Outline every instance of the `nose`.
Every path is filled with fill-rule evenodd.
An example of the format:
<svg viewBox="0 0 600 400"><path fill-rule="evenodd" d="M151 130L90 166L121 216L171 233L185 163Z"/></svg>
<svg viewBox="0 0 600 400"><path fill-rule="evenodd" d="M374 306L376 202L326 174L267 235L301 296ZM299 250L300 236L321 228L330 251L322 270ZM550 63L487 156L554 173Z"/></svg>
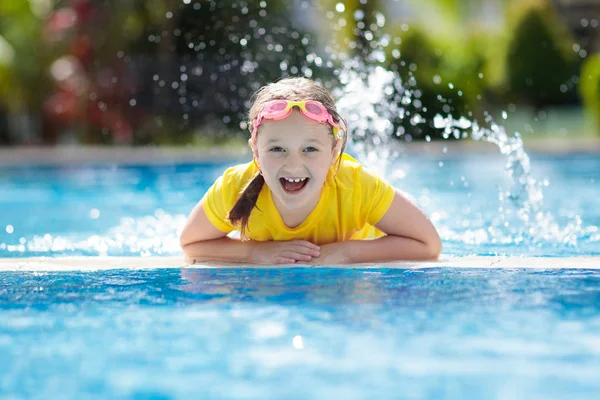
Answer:
<svg viewBox="0 0 600 400"><path fill-rule="evenodd" d="M286 159L286 168L288 172L289 173L294 172L298 172L304 169L304 164L301 155L299 155L294 153L290 153Z"/></svg>

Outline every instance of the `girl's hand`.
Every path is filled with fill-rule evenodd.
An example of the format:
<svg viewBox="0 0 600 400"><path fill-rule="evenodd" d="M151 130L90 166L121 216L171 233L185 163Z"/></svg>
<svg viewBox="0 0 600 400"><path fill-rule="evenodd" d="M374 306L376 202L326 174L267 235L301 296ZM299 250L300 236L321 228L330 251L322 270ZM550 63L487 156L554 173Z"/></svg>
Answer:
<svg viewBox="0 0 600 400"><path fill-rule="evenodd" d="M302 240L293 240L291 241L279 241L253 242L253 247L251 255L251 261L260 264L287 264L299 262L303 262L308 263L320 255L320 247L310 242Z"/></svg>
<svg viewBox="0 0 600 400"><path fill-rule="evenodd" d="M348 255L345 242L338 242L321 246L320 256L312 260L309 264L320 265L348 264L352 262L351 261Z"/></svg>

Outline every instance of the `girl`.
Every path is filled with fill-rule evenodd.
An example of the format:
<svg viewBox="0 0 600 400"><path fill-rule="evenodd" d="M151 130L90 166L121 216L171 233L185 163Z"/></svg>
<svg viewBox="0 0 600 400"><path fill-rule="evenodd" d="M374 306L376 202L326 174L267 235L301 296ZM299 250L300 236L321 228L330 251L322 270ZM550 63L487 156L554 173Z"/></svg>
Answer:
<svg viewBox="0 0 600 400"><path fill-rule="evenodd" d="M425 214L388 183L370 173L354 159L344 153L347 137L346 121L337 113L333 98L324 88L305 78L288 78L265 86L256 93L249 114L250 144L253 154L253 162L230 168L217 180L191 212L179 240L187 258L196 261L216 260L261 264L307 263L312 264L341 264L409 260L436 260L441 252L441 243L438 233ZM241 240L226 236L235 229L241 233Z"/></svg>

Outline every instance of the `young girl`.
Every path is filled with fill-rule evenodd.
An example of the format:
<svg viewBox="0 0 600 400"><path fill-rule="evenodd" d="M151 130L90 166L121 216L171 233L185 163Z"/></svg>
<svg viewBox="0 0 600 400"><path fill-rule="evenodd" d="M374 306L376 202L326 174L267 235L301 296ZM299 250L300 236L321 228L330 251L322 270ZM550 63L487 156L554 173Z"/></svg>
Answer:
<svg viewBox="0 0 600 400"><path fill-rule="evenodd" d="M182 248L188 260L201 261L213 260L263 264L341 264L409 260L436 260L441 252L441 243L438 233L425 214L388 183L367 171L360 163L344 153L347 137L346 121L337 113L334 101L326 90L312 81L304 78L289 78L264 86L254 96L254 102L249 112L250 146L254 155L252 162L230 168L217 180L191 212L180 238ZM241 240L226 236L235 229L241 233Z"/></svg>

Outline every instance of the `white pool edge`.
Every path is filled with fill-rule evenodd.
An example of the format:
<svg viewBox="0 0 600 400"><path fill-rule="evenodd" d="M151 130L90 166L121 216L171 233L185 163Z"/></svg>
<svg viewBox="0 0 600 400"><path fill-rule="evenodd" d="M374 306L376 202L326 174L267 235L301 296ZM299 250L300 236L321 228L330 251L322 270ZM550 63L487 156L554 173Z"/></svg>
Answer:
<svg viewBox="0 0 600 400"><path fill-rule="evenodd" d="M123 269L138 270L180 268L197 268L201 269L216 268L289 268L297 267L330 268L365 268L406 269L441 268L473 268L506 269L517 268L540 269L600 269L600 257L508 257L486 256L446 257L434 262L417 262L413 261L344 265L313 266L302 264L265 266L211 262L192 264L187 264L183 257L156 257L96 257L0 258L0 272L29 271L97 271Z"/></svg>

